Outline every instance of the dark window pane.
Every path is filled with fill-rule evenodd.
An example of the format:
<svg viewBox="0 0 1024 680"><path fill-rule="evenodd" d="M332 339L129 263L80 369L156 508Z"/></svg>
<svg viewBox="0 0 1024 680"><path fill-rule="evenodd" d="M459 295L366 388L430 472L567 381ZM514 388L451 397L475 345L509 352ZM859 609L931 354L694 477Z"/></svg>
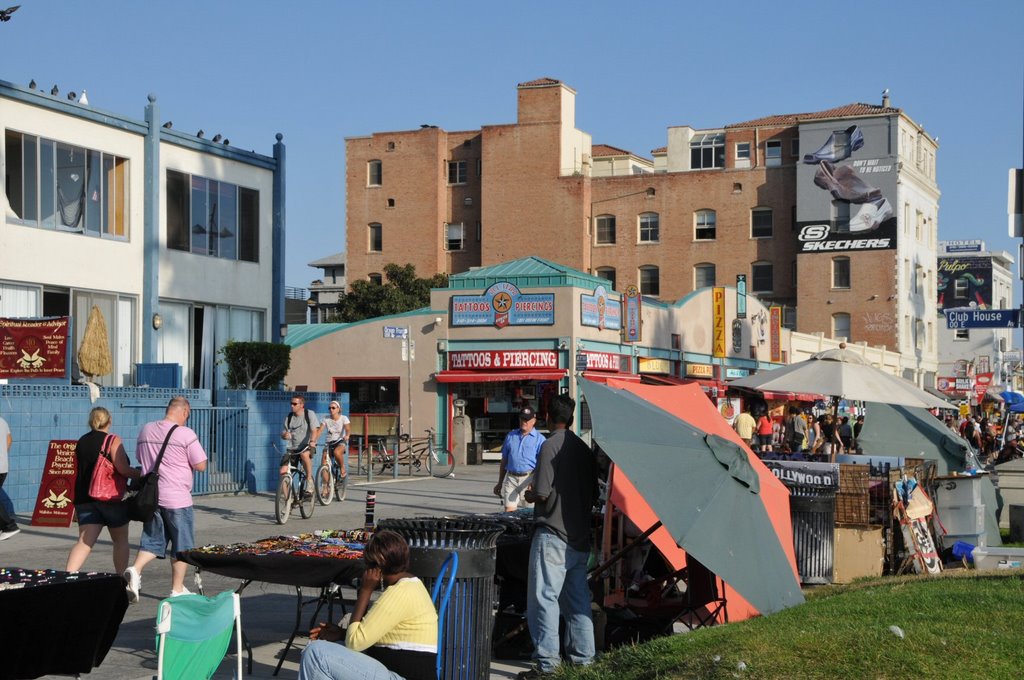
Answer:
<svg viewBox="0 0 1024 680"><path fill-rule="evenodd" d="M166 212L167 228L167 246L171 249L186 251L190 251L189 212L189 194L187 190L187 176L181 173L167 170L166 191L167 208Z"/></svg>
<svg viewBox="0 0 1024 680"><path fill-rule="evenodd" d="M239 227L239 260L259 262L259 208L260 196L258 191L239 187L238 223Z"/></svg>
<svg viewBox="0 0 1024 680"><path fill-rule="evenodd" d="M35 180L37 175L38 159L37 137L27 135L23 137L24 169L23 175L24 181L24 220L34 222L39 219L38 199L39 195L38 186Z"/></svg>
<svg viewBox="0 0 1024 680"><path fill-rule="evenodd" d="M102 153L90 149L87 153L86 188L85 228L88 233L98 235L101 230L103 197L102 192L102 172L101 167Z"/></svg>
<svg viewBox="0 0 1024 680"><path fill-rule="evenodd" d="M6 131L5 135L6 159L5 182L5 191L11 209L19 219L25 219L24 204L23 144L23 139L21 133Z"/></svg>
<svg viewBox="0 0 1024 680"><path fill-rule="evenodd" d="M208 179L192 176L191 181L191 215L190 219L191 229L191 252L198 254L207 254L209 245L208 232L207 192L208 188Z"/></svg>
<svg viewBox="0 0 1024 680"><path fill-rule="evenodd" d="M219 256L228 259L237 259L238 239L238 189L234 184L220 183L218 206L219 229L218 233L219 245Z"/></svg>
<svg viewBox="0 0 1024 680"><path fill-rule="evenodd" d="M56 170L55 174L57 205L57 227L75 230L83 229L85 189L86 181L86 155L84 149L63 143L57 143L55 153Z"/></svg>
<svg viewBox="0 0 1024 680"><path fill-rule="evenodd" d="M51 140L41 139L40 144L39 185L40 206L42 226L50 228L56 228L54 154L54 144Z"/></svg>

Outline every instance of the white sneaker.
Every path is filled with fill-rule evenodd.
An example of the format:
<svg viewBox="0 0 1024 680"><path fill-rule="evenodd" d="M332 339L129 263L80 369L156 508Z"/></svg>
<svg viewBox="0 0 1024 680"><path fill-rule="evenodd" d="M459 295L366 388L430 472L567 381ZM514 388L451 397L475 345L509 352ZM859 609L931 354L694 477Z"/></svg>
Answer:
<svg viewBox="0 0 1024 680"><path fill-rule="evenodd" d="M177 592L173 591L170 592L169 597L175 597L183 595L189 595L193 593L183 586L182 590Z"/></svg>
<svg viewBox="0 0 1024 680"><path fill-rule="evenodd" d="M0 532L0 541L6 540L16 535L22 531L18 528L14 528L16 529Z"/></svg>
<svg viewBox="0 0 1024 680"><path fill-rule="evenodd" d="M141 576L134 566L130 566L123 572L122 577L125 582L129 603L137 603L140 597L141 583Z"/></svg>

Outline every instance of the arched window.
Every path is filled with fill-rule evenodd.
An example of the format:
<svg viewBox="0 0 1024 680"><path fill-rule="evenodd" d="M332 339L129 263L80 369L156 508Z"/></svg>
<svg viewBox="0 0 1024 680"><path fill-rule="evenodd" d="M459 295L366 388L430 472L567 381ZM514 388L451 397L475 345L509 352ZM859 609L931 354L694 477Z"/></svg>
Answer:
<svg viewBox="0 0 1024 680"><path fill-rule="evenodd" d="M374 159L376 160L370 160L367 165L368 177L367 182L368 186L378 186L382 185L382 161Z"/></svg>
<svg viewBox="0 0 1024 680"><path fill-rule="evenodd" d="M658 213L648 212L639 214L639 243L645 243L658 242L660 237L659 232L660 219Z"/></svg>
<svg viewBox="0 0 1024 680"><path fill-rule="evenodd" d="M716 212L713 210L700 210L695 213L695 227L694 236L695 240L716 240Z"/></svg>
<svg viewBox="0 0 1024 680"><path fill-rule="evenodd" d="M851 338L851 318L849 313L837 313L832 315L832 339L844 339L848 342Z"/></svg>
<svg viewBox="0 0 1024 680"><path fill-rule="evenodd" d="M653 265L644 265L639 268L640 293L644 295L655 296L660 296L660 272L658 267Z"/></svg>
<svg viewBox="0 0 1024 680"><path fill-rule="evenodd" d="M697 289L716 286L716 265L713 263L699 263L694 266L694 289Z"/></svg>
<svg viewBox="0 0 1024 680"><path fill-rule="evenodd" d="M614 290L616 285L616 273L614 268L610 267L598 267L595 271L597 276L608 280L608 287L610 290Z"/></svg>
<svg viewBox="0 0 1024 680"><path fill-rule="evenodd" d="M379 223L370 223L368 226L368 249L372 252L382 252L382 242L383 238L382 231L382 225Z"/></svg>
<svg viewBox="0 0 1024 680"><path fill-rule="evenodd" d="M616 216L607 214L598 216L595 218L596 236L596 243L600 245L611 244L616 244Z"/></svg>

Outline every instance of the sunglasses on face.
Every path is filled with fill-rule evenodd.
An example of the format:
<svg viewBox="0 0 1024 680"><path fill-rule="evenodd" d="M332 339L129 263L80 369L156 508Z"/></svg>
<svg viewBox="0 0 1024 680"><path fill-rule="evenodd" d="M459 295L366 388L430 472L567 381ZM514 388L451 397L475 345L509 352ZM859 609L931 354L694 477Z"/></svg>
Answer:
<svg viewBox="0 0 1024 680"><path fill-rule="evenodd" d="M299 402L291 402L291 406L298 406L302 404Z"/></svg>
<svg viewBox="0 0 1024 680"><path fill-rule="evenodd" d="M332 406L328 408L331 410L338 410L338 407Z"/></svg>

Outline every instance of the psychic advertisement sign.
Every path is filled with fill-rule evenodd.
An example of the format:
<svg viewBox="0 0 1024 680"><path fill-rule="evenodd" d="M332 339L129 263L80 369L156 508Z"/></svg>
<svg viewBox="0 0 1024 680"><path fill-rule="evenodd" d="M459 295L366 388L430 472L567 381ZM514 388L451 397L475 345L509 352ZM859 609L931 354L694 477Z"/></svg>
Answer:
<svg viewBox="0 0 1024 680"><path fill-rule="evenodd" d="M50 440L31 523L34 526L43 526L66 527L70 526L74 512L74 490L77 466L75 454L76 440Z"/></svg>
<svg viewBox="0 0 1024 680"><path fill-rule="evenodd" d="M0 378L61 378L66 376L66 353L69 324L68 316L39 319L24 319L0 318Z"/></svg>

